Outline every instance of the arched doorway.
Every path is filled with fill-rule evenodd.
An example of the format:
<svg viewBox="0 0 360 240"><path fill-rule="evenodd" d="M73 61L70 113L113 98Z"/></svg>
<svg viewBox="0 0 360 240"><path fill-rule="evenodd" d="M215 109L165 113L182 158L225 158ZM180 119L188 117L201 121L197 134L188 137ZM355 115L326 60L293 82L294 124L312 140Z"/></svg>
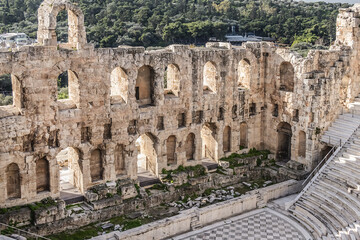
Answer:
<svg viewBox="0 0 360 240"><path fill-rule="evenodd" d="M99 181L103 179L103 167L102 152L98 149L96 149L91 152L90 163L90 169L91 181L94 182Z"/></svg>
<svg viewBox="0 0 360 240"><path fill-rule="evenodd" d="M46 191L50 191L50 179L49 162L45 159L43 158L36 161L36 185L37 193L43 192Z"/></svg>
<svg viewBox="0 0 360 240"><path fill-rule="evenodd" d="M137 163L137 172L139 176L139 174L156 176L158 175L157 166L157 153L155 147L156 139L151 133L147 133L142 135L136 140L136 145L138 150Z"/></svg>
<svg viewBox="0 0 360 240"><path fill-rule="evenodd" d="M189 133L186 139L185 145L186 153L186 158L188 161L196 159L195 158L195 153L196 149L195 140L195 135L193 133Z"/></svg>
<svg viewBox="0 0 360 240"><path fill-rule="evenodd" d="M125 157L125 148L123 144L118 144L115 148L114 154L115 160L114 158L115 164L115 171L117 176L121 175L125 175L126 174Z"/></svg>
<svg viewBox="0 0 360 240"><path fill-rule="evenodd" d="M241 150L243 148L248 148L248 127L246 122L242 122L240 125L240 146Z"/></svg>
<svg viewBox="0 0 360 240"><path fill-rule="evenodd" d="M304 157L305 159L306 155L306 133L303 131L299 131L298 152L298 156L300 157Z"/></svg>
<svg viewBox="0 0 360 240"><path fill-rule="evenodd" d="M291 160L291 140L292 134L291 125L285 122L281 122L278 126L277 130L278 134L278 140L277 155L277 159L285 161Z"/></svg>
<svg viewBox="0 0 360 240"><path fill-rule="evenodd" d="M201 131L202 147L202 158L210 160L216 162L218 161L218 152L217 154L218 148L218 143L216 139L216 125L213 123L206 123L203 127Z"/></svg>
<svg viewBox="0 0 360 240"><path fill-rule="evenodd" d="M176 165L177 161L176 156L176 138L173 134L171 137L170 135L166 141L167 160L167 164L170 165Z"/></svg>
<svg viewBox="0 0 360 240"><path fill-rule="evenodd" d="M82 193L83 189L83 172L81 159L81 155L79 150L71 147L68 147L58 153L56 157L57 163L59 167L60 173L60 185L59 183L60 191L60 195L62 199L66 200L69 195L78 195Z"/></svg>
<svg viewBox="0 0 360 240"><path fill-rule="evenodd" d="M13 163L11 164L9 164L6 170L6 174L7 192L7 197L8 199L21 198L21 185L20 170L17 164Z"/></svg>
<svg viewBox="0 0 360 240"><path fill-rule="evenodd" d="M223 133L223 151L224 153L232 151L231 150L231 128L228 126L226 126Z"/></svg>

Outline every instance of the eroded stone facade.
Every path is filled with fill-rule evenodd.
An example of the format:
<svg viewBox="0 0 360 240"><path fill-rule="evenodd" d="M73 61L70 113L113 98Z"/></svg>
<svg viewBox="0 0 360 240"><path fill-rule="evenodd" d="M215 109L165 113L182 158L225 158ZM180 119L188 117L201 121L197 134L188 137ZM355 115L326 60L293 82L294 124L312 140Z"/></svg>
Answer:
<svg viewBox="0 0 360 240"><path fill-rule="evenodd" d="M140 165L158 176L163 168L173 169L181 165L197 165L205 158L216 162L225 155L251 148L268 149L280 158L300 162L310 169L321 156L322 145L319 141L320 134L359 92L359 67L358 54L359 44L360 4L348 9L340 9L337 25L337 40L330 50L312 50L306 58L270 43L247 43L240 47L234 47L227 43L210 43L204 48L193 48L181 45L173 45L161 50L147 51L142 47L95 48L87 43L83 18L80 8L66 0L45 0L39 10L38 45L0 53L0 74L12 74L14 106L0 107L0 207L8 207L37 201L47 197L58 197L60 191L58 154L68 147L69 165L73 172L73 184L83 192L95 185L118 179L137 179L137 170ZM55 32L57 14L62 10L67 10L69 18L69 43L58 45ZM57 77L68 70L69 82L69 99L57 100Z"/></svg>

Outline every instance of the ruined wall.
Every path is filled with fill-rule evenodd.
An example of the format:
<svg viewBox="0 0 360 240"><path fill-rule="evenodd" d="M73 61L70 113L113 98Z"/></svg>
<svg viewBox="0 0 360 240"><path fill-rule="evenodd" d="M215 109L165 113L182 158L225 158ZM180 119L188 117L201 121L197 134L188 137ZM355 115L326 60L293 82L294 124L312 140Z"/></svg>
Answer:
<svg viewBox="0 0 360 240"><path fill-rule="evenodd" d="M155 142L153 154L156 158L155 173L159 174L162 168L173 169L180 165L198 165L205 156L204 144L211 135L213 160L217 161L224 156L224 128L230 126L230 141L229 152L240 152L240 145L248 148L268 149L276 154L278 147L278 127L280 123L288 123L291 127L291 159L304 163L309 168L319 155L321 146L316 129L324 130L341 110L342 106L359 92L359 68L357 59L358 39L358 25L347 26L358 21L358 9L341 10L338 22L338 40L346 35L347 42L339 41L330 51L311 51L306 58L270 43L247 43L240 47L234 47L229 44L217 43L208 44L206 48L192 48L180 45L173 45L161 50L147 51L142 47L125 47L97 49L86 43L82 13L68 1L57 0L52 6L46 0L39 10L39 45L21 47L10 52L0 52L0 74L13 74L15 105L0 107L0 207L12 206L40 200L48 196L59 197L59 166L55 157L62 150L70 147L80 154L75 170L78 183L82 192L94 185L119 178L137 178L137 163L138 147L135 141L143 134L152 136ZM68 40L70 45L77 44L76 48L65 45L57 46L53 22L60 9L72 10L75 15L70 15L69 20L78 23L70 25L75 37ZM14 190L9 191L8 197L6 170L13 162L19 167L21 197L12 198ZM70 99L57 100L57 77L68 70L72 78ZM37 173L45 169L36 169L39 159L48 162L49 190L37 192ZM164 84L164 76L171 65L176 66L180 74L175 74L179 82L168 84L176 91L170 95ZM149 77L151 101L137 100L137 91L143 91L144 65L149 70L145 76ZM175 156L177 164L167 165L168 154L165 141L172 135L176 138ZM293 68L294 77L287 80L295 79L293 83L282 84L281 67L284 62ZM299 153L299 131L304 131L306 135L305 157ZM117 147L121 144L125 166L117 170ZM195 145L193 159L188 160L190 146L185 141L193 133ZM118 68L117 73L119 91L112 91L112 72ZM246 82L239 63L244 59L250 66L245 70L249 78ZM344 75L349 79L343 86L348 89L346 96L340 93ZM94 150L101 155L96 164L100 169L94 166ZM204 71L206 63L212 63L211 71ZM91 177L100 174L101 178L93 182ZM179 125L179 115L183 116L183 123ZM348 36L348 28L356 33ZM210 135L207 130L210 125L212 130ZM136 84L140 76L142 84ZM240 76L245 84L239 84ZM291 70L285 68L287 76ZM206 75L211 72L212 80ZM51 26L46 25L47 20L51 22ZM204 89L204 79L208 87Z"/></svg>

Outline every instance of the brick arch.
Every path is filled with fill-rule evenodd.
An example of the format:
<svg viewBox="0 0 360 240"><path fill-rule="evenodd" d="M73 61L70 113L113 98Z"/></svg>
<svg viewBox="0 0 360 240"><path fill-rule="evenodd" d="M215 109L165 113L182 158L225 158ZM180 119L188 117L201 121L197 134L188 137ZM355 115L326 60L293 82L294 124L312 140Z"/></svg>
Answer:
<svg viewBox="0 0 360 240"><path fill-rule="evenodd" d="M7 198L10 199L17 198L21 198L21 178L19 166L15 163L10 163L6 169L6 176Z"/></svg>
<svg viewBox="0 0 360 240"><path fill-rule="evenodd" d="M47 46L57 46L57 39L55 30L56 28L57 22L56 18L60 11L64 10L68 12L68 23L69 27L68 32L68 43L75 47L79 44L86 44L86 35L84 23L84 16L80 8L68 0L45 0L40 6L38 10L38 43Z"/></svg>

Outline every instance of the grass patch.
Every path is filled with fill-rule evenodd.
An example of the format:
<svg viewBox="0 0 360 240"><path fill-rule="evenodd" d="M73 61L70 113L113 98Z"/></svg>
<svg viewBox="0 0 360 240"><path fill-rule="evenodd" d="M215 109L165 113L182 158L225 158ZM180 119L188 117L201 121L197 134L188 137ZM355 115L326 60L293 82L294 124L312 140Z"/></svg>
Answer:
<svg viewBox="0 0 360 240"><path fill-rule="evenodd" d="M164 167L162 170L162 174L166 174L167 176L162 180L166 180L171 182L173 181L173 177L172 174L175 174L183 172L187 173L189 178L195 178L207 175L205 167L201 165L191 166L184 167L183 165L180 165L177 169L173 170L166 170Z"/></svg>
<svg viewBox="0 0 360 240"><path fill-rule="evenodd" d="M259 157L257 161L258 166L260 166L262 161L268 159L268 154L269 156L270 152L269 150L256 150L255 148L251 148L248 153L239 154L235 153L232 154L228 157L222 158L219 160L229 162L229 167L233 169L236 167L244 166L244 163L240 160L256 156L260 156Z"/></svg>
<svg viewBox="0 0 360 240"><path fill-rule="evenodd" d="M63 239L70 240L79 240L88 239L93 237L98 236L98 232L102 232L102 231L101 227L96 227L95 224L91 224L84 227L83 227L72 233L67 232L63 232L58 234L48 236L48 238L52 239L53 240L65 240Z"/></svg>

